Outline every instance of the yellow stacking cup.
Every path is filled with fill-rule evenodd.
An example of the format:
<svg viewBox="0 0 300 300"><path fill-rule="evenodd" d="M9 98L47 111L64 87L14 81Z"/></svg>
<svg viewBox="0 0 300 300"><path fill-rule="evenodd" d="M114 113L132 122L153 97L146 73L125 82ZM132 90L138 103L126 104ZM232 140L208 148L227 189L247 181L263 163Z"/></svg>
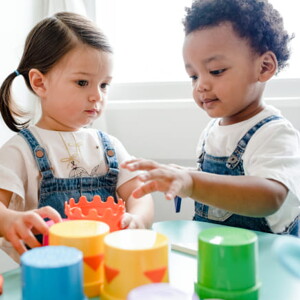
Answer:
<svg viewBox="0 0 300 300"><path fill-rule="evenodd" d="M104 268L105 278L103 288L101 295L101 300L125 300L129 292L136 287L146 284L162 282L169 282L168 269L168 257L169 249L167 237L151 230L141 229L128 229L126 230L118 231L108 234L104 240Z"/></svg>
<svg viewBox="0 0 300 300"><path fill-rule="evenodd" d="M49 245L61 245L74 247L82 251L83 255L84 291L88 297L94 297L99 295L104 279L103 268L104 246L103 241L106 234L109 233L109 226L103 222L83 220L74 220L53 224L49 230Z"/></svg>

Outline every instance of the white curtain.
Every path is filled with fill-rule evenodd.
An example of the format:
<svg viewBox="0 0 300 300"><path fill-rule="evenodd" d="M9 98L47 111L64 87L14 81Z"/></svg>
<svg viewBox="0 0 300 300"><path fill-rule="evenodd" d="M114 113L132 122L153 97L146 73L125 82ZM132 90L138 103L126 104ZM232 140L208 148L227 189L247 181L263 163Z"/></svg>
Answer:
<svg viewBox="0 0 300 300"><path fill-rule="evenodd" d="M50 16L60 11L67 11L77 13L85 16L89 16L87 14L86 4L84 0L43 0L44 4L44 16Z"/></svg>

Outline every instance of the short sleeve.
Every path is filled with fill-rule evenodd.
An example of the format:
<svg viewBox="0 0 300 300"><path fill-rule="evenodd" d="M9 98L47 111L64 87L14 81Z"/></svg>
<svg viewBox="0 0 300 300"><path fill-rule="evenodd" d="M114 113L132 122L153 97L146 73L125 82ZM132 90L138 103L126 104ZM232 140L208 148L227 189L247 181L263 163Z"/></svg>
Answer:
<svg viewBox="0 0 300 300"><path fill-rule="evenodd" d="M122 143L116 137L109 135L110 139L116 151L118 161L119 165L119 175L117 186L117 188L119 187L126 182L137 176L141 172L132 172L120 167L120 164L126 161L134 158L134 156L130 155Z"/></svg>
<svg viewBox="0 0 300 300"><path fill-rule="evenodd" d="M245 175L256 176L277 180L282 183L300 199L300 141L299 132L293 128L291 124L285 120L280 120L271 122L270 122L269 126L262 127L251 139L244 155L244 161Z"/></svg>

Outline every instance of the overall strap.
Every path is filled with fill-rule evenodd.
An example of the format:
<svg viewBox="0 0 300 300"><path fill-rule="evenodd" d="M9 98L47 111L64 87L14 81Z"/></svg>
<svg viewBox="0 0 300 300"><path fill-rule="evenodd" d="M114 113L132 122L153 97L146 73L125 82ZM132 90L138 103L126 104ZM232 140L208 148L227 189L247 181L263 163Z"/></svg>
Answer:
<svg viewBox="0 0 300 300"><path fill-rule="evenodd" d="M108 135L101 131L98 131L98 134L101 142L102 142L105 157L109 168L118 169L118 163L115 150L113 147L109 138Z"/></svg>
<svg viewBox="0 0 300 300"><path fill-rule="evenodd" d="M43 147L41 147L36 139L29 129L26 128L21 130L18 134L20 134L25 140L29 146L31 150L37 164L39 171L41 172L44 179L48 178L52 178L54 177L52 171L50 163L45 150Z"/></svg>
<svg viewBox="0 0 300 300"><path fill-rule="evenodd" d="M265 118L259 122L250 129L248 131L239 141L237 146L234 151L228 159L226 165L228 168L233 169L237 166L242 157L242 156L245 151L247 145L251 138L259 128L260 128L267 123L271 121L281 119L281 116L272 115L270 116Z"/></svg>

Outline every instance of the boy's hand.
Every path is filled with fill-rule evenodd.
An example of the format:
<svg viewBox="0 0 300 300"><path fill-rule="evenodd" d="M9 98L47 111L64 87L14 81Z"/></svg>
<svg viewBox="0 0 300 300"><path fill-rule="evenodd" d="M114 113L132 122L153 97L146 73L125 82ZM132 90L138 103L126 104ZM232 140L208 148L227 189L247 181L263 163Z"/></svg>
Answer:
<svg viewBox="0 0 300 300"><path fill-rule="evenodd" d="M62 221L60 216L58 212L51 207L47 206L38 209L24 212L20 212L11 210L8 210L3 219L4 224L3 229L3 235L6 240L9 241L16 250L20 255L27 250L24 244L26 244L31 248L41 246L33 234L37 232L41 234L48 234L48 227L46 223L42 218L47 218L52 219L55 223Z"/></svg>
<svg viewBox="0 0 300 300"><path fill-rule="evenodd" d="M124 229L145 229L145 226L143 222L141 217L140 216L128 213L125 213L121 221L121 228Z"/></svg>
<svg viewBox="0 0 300 300"><path fill-rule="evenodd" d="M147 194L157 191L164 192L166 199L171 200L177 195L183 197L187 197L191 195L193 187L193 182L192 178L189 173L189 169L177 166L160 164L150 160L140 159L135 159L130 161L124 162L121 166L131 171L142 170L147 171L137 177L144 183L144 185L135 190L132 195L136 198L139 198Z"/></svg>

